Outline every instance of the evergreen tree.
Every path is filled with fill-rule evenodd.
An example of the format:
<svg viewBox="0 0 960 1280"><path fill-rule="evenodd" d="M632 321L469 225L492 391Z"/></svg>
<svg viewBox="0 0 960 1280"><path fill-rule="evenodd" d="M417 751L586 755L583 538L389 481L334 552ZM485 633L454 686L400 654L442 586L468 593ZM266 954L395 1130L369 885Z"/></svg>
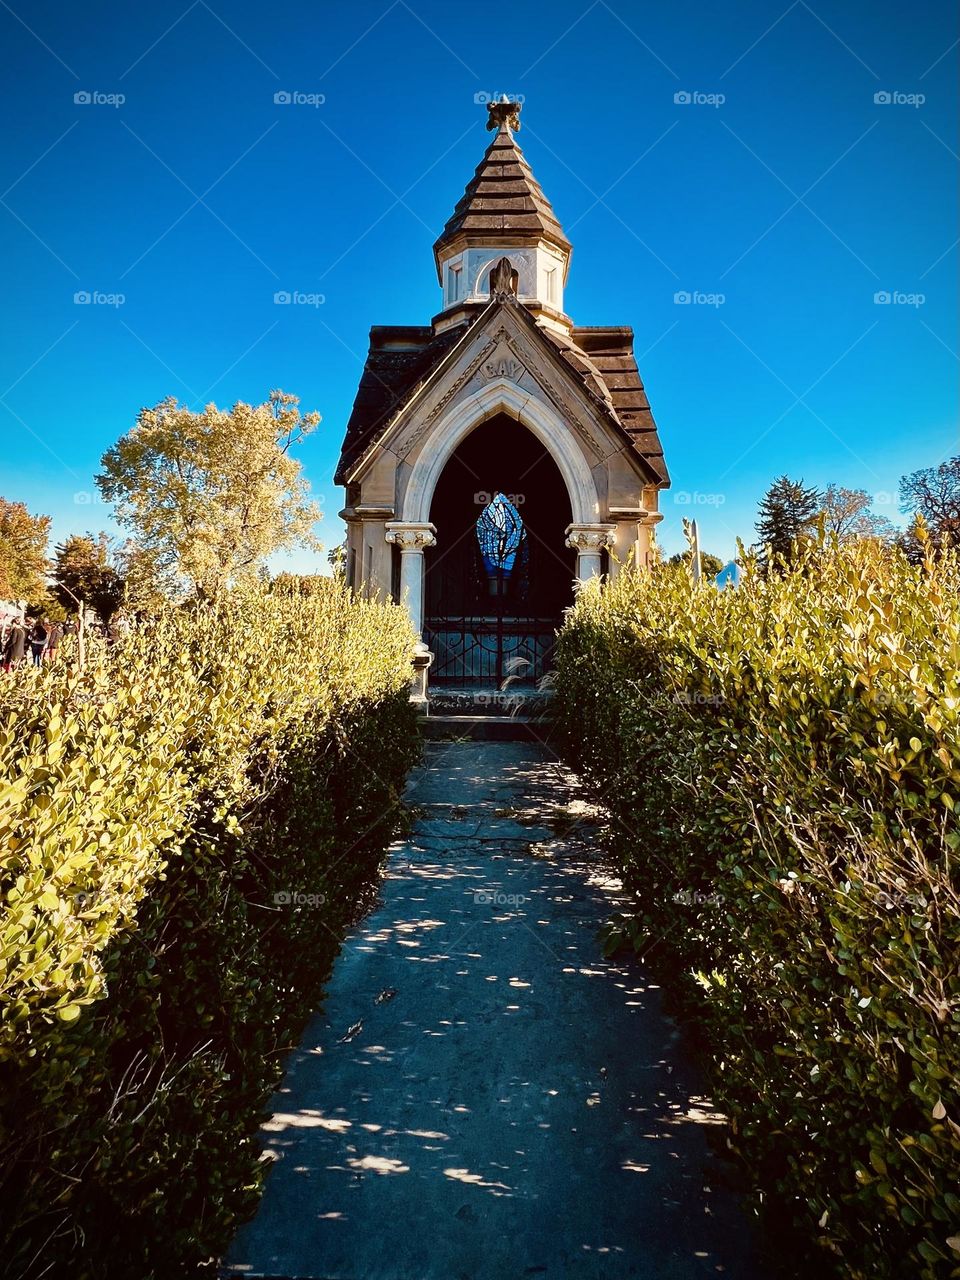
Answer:
<svg viewBox="0 0 960 1280"><path fill-rule="evenodd" d="M763 555L788 560L792 558L796 544L808 533L820 510L821 496L815 488L805 486L802 481L792 481L784 474L771 485L759 506L759 517L756 527Z"/></svg>

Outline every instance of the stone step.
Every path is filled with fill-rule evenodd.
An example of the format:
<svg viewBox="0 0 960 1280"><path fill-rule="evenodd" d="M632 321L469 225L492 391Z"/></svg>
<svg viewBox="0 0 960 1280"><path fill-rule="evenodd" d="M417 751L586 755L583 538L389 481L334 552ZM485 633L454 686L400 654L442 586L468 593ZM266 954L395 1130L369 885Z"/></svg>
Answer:
<svg viewBox="0 0 960 1280"><path fill-rule="evenodd" d="M546 742L549 732L549 723L538 718L520 716L427 714L420 722L425 737L430 740L517 741Z"/></svg>

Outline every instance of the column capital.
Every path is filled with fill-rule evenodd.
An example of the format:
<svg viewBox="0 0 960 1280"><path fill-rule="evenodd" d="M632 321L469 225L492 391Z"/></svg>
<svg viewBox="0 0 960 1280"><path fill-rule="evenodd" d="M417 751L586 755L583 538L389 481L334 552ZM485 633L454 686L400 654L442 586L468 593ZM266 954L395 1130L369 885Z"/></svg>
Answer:
<svg viewBox="0 0 960 1280"><path fill-rule="evenodd" d="M414 551L421 552L426 548L436 545L436 528L432 523L423 522L386 521L385 526L385 540L389 543L397 545L401 551Z"/></svg>
<svg viewBox="0 0 960 1280"><path fill-rule="evenodd" d="M598 523L594 524L570 524L566 530L566 547L575 548L578 552L597 554L615 543L617 528L616 523Z"/></svg>

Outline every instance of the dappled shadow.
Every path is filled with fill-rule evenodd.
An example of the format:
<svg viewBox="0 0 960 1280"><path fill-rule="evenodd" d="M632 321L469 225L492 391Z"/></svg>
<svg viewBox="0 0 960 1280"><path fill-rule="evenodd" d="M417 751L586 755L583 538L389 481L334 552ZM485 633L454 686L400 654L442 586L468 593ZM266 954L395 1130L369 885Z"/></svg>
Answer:
<svg viewBox="0 0 960 1280"><path fill-rule="evenodd" d="M685 1059L679 1034L661 1012L658 991L633 959L604 959L596 935L623 892L597 847L595 816L569 774L534 745L437 743L407 790L419 812L411 836L392 849L379 906L347 939L331 980L325 1012L312 1021L288 1068L261 1137L272 1167L260 1213L240 1234L228 1258L233 1272L308 1276L483 1280L528 1274L569 1277L760 1275L743 1223L706 1144L706 1131L722 1124Z"/></svg>

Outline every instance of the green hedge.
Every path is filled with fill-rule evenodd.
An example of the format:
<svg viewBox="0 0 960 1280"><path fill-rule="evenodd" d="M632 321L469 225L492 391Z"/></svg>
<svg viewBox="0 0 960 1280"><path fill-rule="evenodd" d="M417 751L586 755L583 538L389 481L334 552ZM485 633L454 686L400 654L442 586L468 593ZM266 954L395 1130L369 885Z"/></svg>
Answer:
<svg viewBox="0 0 960 1280"><path fill-rule="evenodd" d="M673 992L695 1012L708 1044L715 1095L728 1114L758 1196L787 1207L800 1231L846 1277L960 1275L960 1007L957 795L960 781L960 574L954 561L917 567L872 546L841 549L820 544L781 576L750 573L743 587L719 592L709 583L693 589L683 568L623 574L605 589L584 589L560 638L556 707L566 749L606 805L635 909L611 924L609 946L629 940L676 979Z"/></svg>
<svg viewBox="0 0 960 1280"><path fill-rule="evenodd" d="M257 1123L282 1061L320 995L342 932L368 899L386 843L396 828L400 790L418 749L416 723L408 698L410 626L402 609L355 599L332 583L320 594L259 592L174 611L112 647L96 646L82 672L65 660L55 669L0 678L0 871L4 900L0 929L0 1195L5 1276L71 1275L79 1280L188 1276L216 1257L259 1194Z"/></svg>

